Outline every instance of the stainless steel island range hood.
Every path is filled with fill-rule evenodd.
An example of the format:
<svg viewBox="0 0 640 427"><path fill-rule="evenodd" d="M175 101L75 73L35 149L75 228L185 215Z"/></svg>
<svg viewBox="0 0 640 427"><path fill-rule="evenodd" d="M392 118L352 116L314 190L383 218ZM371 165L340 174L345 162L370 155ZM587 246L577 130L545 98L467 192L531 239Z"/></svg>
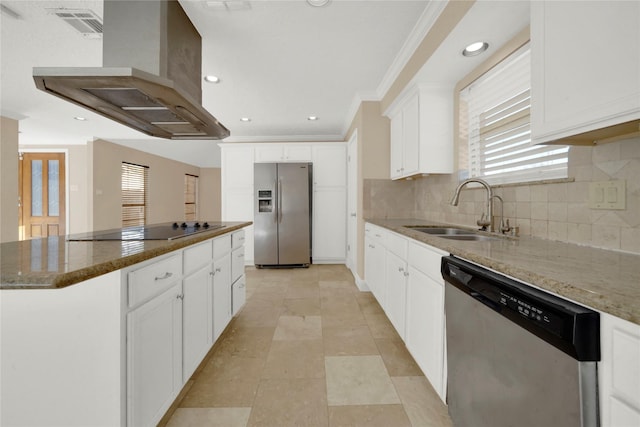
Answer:
<svg viewBox="0 0 640 427"><path fill-rule="evenodd" d="M103 67L49 68L33 68L33 77L39 89L84 107L113 120L151 136L169 139L223 139L231 133L201 106L202 99L201 80L201 37L187 16L177 0L135 1L104 0Z"/></svg>

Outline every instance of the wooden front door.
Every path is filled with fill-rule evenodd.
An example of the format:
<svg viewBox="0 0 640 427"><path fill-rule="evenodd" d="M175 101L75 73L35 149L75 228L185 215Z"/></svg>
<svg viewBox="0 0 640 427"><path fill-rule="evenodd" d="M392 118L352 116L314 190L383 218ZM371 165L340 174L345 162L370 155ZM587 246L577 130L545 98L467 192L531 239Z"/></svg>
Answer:
<svg viewBox="0 0 640 427"><path fill-rule="evenodd" d="M66 204L65 191L65 153L23 153L20 159L20 231L19 236L21 240L39 237L65 235L66 214L65 209Z"/></svg>

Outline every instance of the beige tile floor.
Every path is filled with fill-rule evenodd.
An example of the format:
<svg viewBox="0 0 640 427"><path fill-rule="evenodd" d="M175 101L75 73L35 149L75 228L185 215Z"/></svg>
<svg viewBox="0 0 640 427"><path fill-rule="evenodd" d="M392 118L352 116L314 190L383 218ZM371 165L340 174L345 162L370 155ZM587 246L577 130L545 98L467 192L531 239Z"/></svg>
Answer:
<svg viewBox="0 0 640 427"><path fill-rule="evenodd" d="M343 265L313 265L307 269L247 269L247 303L230 325L190 381L176 404L177 408L161 422L170 427L233 426L382 426L387 427L418 426L451 427L447 411L410 355L398 335L371 293L358 290L349 271Z"/></svg>

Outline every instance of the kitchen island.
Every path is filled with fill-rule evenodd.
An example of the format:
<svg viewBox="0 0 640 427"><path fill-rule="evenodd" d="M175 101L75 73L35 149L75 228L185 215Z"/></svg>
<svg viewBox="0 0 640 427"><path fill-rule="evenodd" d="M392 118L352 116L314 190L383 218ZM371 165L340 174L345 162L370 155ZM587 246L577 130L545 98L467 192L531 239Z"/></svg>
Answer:
<svg viewBox="0 0 640 427"><path fill-rule="evenodd" d="M244 229L252 222L227 222L220 228L173 240L121 241L68 241L62 237L0 244L1 270L0 306L1 310L1 425L132 426L157 424L218 337L244 302Z"/></svg>

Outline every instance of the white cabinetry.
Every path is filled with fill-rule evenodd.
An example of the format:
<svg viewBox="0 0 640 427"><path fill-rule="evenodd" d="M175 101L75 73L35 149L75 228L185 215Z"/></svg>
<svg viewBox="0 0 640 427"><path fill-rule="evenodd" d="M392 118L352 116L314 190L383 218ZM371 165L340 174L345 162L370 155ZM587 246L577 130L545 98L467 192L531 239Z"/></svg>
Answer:
<svg viewBox="0 0 640 427"><path fill-rule="evenodd" d="M391 120L390 175L392 179L399 179L419 174L440 173L452 173L453 166L453 89L448 87L430 86L422 86L412 89L401 95L385 113Z"/></svg>
<svg viewBox="0 0 640 427"><path fill-rule="evenodd" d="M179 275L169 289L127 314L127 334L128 338L127 351L127 364L128 426L149 426L157 424L171 404L182 386L182 286Z"/></svg>
<svg viewBox="0 0 640 427"><path fill-rule="evenodd" d="M409 275L407 286L406 331L405 343L409 351L442 400L446 401L446 372L444 310L444 281L440 272L441 257L449 254L435 248L415 242L410 242L408 252Z"/></svg>
<svg viewBox="0 0 640 427"><path fill-rule="evenodd" d="M366 223L365 226L365 280L369 288L381 306L384 306L385 274L386 250L384 246L383 229L372 224Z"/></svg>
<svg viewBox="0 0 640 427"><path fill-rule="evenodd" d="M531 127L533 143L549 142L581 133L630 121L640 119L640 1L583 1L579 2L557 1L533 1L531 5L531 47L532 77Z"/></svg>
<svg viewBox="0 0 640 427"><path fill-rule="evenodd" d="M327 143L313 145L313 207L312 258L314 263L344 263L346 256L346 223L347 219L346 210L347 196L346 145L341 143Z"/></svg>
<svg viewBox="0 0 640 427"><path fill-rule="evenodd" d="M601 360L599 368L601 417L601 426L606 427L634 427L640 425L640 326L601 312L600 316L601 326Z"/></svg>
<svg viewBox="0 0 640 427"><path fill-rule="evenodd" d="M226 235L214 240L213 285L213 341L215 342L227 326L232 317L231 312L231 257L230 253L231 249L231 235Z"/></svg>
<svg viewBox="0 0 640 427"><path fill-rule="evenodd" d="M401 337L414 359L443 401L446 401L446 374L444 298L444 283L440 271L441 258L448 254L440 250L366 222L365 227L365 277L367 284Z"/></svg>
<svg viewBox="0 0 640 427"><path fill-rule="evenodd" d="M255 145L255 163L268 162L310 162L312 158L312 154L311 145L307 144L294 144L296 143L280 144L263 143Z"/></svg>
<svg viewBox="0 0 640 427"><path fill-rule="evenodd" d="M212 285L211 281L212 273L212 241L205 242L183 250L184 266L183 293L183 379L189 379L210 348L213 342L212 329Z"/></svg>
<svg viewBox="0 0 640 427"><path fill-rule="evenodd" d="M385 298L383 307L389 319L394 326L401 338L405 339L406 295L408 271L406 259L407 257L407 239L397 234L389 232L385 232L386 258L385 290L384 292Z"/></svg>
<svg viewBox="0 0 640 427"><path fill-rule="evenodd" d="M408 274L406 261L388 250L386 256L386 274L385 278L386 296L385 305L383 308L385 312L401 338L405 339L405 320L406 300L407 278Z"/></svg>
<svg viewBox="0 0 640 427"><path fill-rule="evenodd" d="M232 253L238 258L235 268L236 282L244 283L244 266L242 258L244 230L239 230L189 247L164 258L145 263L127 272L128 305L131 309L127 316L127 423L131 426L144 426L157 424L214 343L227 326L232 316ZM244 302L244 286L239 285L234 294L238 302ZM236 242L232 252L232 240Z"/></svg>
<svg viewBox="0 0 640 427"><path fill-rule="evenodd" d="M243 229L232 234L231 239L232 243L231 262L231 315L234 316L237 314L244 304L246 299L246 280L244 272L245 267L244 260L244 249L245 235Z"/></svg>

